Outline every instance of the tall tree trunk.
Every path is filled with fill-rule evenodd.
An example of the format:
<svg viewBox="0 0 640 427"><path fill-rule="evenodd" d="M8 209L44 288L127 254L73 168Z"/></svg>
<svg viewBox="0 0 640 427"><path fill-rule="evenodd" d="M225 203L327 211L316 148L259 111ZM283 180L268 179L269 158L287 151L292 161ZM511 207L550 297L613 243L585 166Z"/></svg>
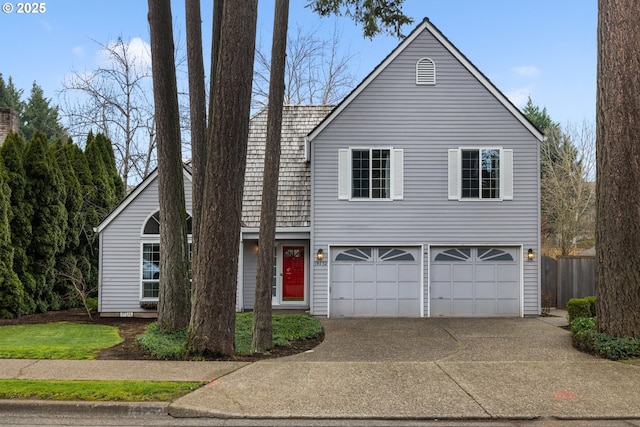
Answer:
<svg viewBox="0 0 640 427"><path fill-rule="evenodd" d="M179 119L170 0L148 0L149 16L155 109L157 128L158 173L160 218L160 284L158 310L158 328L177 330L188 326L190 313L189 254L187 233Z"/></svg>
<svg viewBox="0 0 640 427"><path fill-rule="evenodd" d="M225 3L222 13L216 70L214 78L213 108L210 112L212 124L208 138L200 224L197 269L195 276L192 317L189 329L187 348L193 353L231 356L235 353L235 310L240 242L242 197L245 171L257 16L257 0L248 0L240 2Z"/></svg>
<svg viewBox="0 0 640 427"><path fill-rule="evenodd" d="M192 228L193 232L192 237L192 272L198 271L197 263L198 259L197 253L199 245L199 233L195 232L199 229L201 214L203 180L201 178L204 173L206 154L206 137L207 133L205 79L204 71L200 4L200 0L185 0L186 22L187 56L191 129L192 165Z"/></svg>
<svg viewBox="0 0 640 427"><path fill-rule="evenodd" d="M597 253L596 286L598 327L599 331L618 337L623 336L640 338L640 237L640 193L638 189L640 176L640 3L633 0L599 0L598 29L598 59L596 133L597 167L597 192L596 243Z"/></svg>
<svg viewBox="0 0 640 427"><path fill-rule="evenodd" d="M259 240L262 244L258 252L258 267L256 283L252 330L252 350L256 352L263 352L269 350L273 347L272 333L272 318L271 311L274 251L277 214L277 200L281 145L280 140L281 134L284 94L284 86L286 47L288 20L289 0L276 0L275 7L268 110L266 143L264 165Z"/></svg>

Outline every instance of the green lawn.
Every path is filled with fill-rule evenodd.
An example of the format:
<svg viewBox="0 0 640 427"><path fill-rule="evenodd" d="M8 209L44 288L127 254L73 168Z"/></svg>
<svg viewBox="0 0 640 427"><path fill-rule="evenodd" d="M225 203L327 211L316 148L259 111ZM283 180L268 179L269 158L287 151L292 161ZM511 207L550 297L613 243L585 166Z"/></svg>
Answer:
<svg viewBox="0 0 640 427"><path fill-rule="evenodd" d="M67 381L45 380L0 380L0 399L28 399L61 400L104 401L126 401L130 402L151 401L170 401L193 391L205 384L201 382L171 382L149 381Z"/></svg>
<svg viewBox="0 0 640 427"><path fill-rule="evenodd" d="M108 348L118 344L122 341L117 328L103 325L79 324L62 322L56 323L0 326L0 359L94 359L101 349Z"/></svg>

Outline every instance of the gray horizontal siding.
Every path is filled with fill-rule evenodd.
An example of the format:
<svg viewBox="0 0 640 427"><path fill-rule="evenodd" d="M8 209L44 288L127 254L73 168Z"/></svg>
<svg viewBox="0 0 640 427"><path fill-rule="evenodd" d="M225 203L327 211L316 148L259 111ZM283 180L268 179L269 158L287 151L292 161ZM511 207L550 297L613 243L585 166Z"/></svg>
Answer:
<svg viewBox="0 0 640 427"><path fill-rule="evenodd" d="M539 215L538 162L538 143L534 136L432 36L426 30L385 69L312 141L312 214L314 250L332 244L478 244L523 245L525 249L532 247L538 252ZM399 201L345 201L337 199L338 150L350 146L387 146L404 149L404 199ZM449 201L447 193L447 153L449 148L493 146L514 150L514 200L501 202L491 201ZM524 314L539 314L537 261L524 263ZM327 267L316 267L314 271L313 314L324 315L327 311ZM435 60L438 83L434 86L416 86L415 81L415 63L424 56ZM428 270L425 265L425 284L428 284Z"/></svg>
<svg viewBox="0 0 640 427"><path fill-rule="evenodd" d="M145 312L139 306L141 283L141 241L154 241L146 237L141 237L143 225L148 217L159 209L158 194L158 182L155 178L148 185L101 233L100 300L100 312ZM191 211L191 182L185 177L185 194L188 210Z"/></svg>

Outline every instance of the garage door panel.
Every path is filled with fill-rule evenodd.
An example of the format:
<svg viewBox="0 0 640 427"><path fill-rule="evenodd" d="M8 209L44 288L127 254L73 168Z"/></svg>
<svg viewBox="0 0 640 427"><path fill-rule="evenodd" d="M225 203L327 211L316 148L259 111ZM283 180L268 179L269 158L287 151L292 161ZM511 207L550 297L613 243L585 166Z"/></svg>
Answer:
<svg viewBox="0 0 640 427"><path fill-rule="evenodd" d="M473 294L473 286L474 286L473 282L455 282L452 287L453 287L453 298L456 299L460 298L463 299L467 297L471 297Z"/></svg>
<svg viewBox="0 0 640 427"><path fill-rule="evenodd" d="M476 281L495 282L497 278L496 272L496 268L495 264L489 265L478 264L476 267L475 278L476 276Z"/></svg>
<svg viewBox="0 0 640 427"><path fill-rule="evenodd" d="M474 275L473 265L461 264L457 264L452 266L452 278L454 282L472 282Z"/></svg>
<svg viewBox="0 0 640 427"><path fill-rule="evenodd" d="M447 298L447 299L451 298L451 282L439 282L433 283L432 281L430 289L431 299L435 300L443 298Z"/></svg>
<svg viewBox="0 0 640 427"><path fill-rule="evenodd" d="M521 282L521 264L519 260L521 249L514 247L464 247L460 248L450 247L432 247L430 253L430 316L520 316Z"/></svg>
<svg viewBox="0 0 640 427"><path fill-rule="evenodd" d="M474 311L474 301L471 299L454 299L452 302L452 308L453 312L456 315L469 316L473 315ZM450 315L453 313L447 313L446 315Z"/></svg>
<svg viewBox="0 0 640 427"><path fill-rule="evenodd" d="M354 264L353 269L354 270L353 277L354 282L368 282L370 283L374 281L375 273L373 264Z"/></svg>
<svg viewBox="0 0 640 427"><path fill-rule="evenodd" d="M399 248L352 248L332 248L330 257L331 265L330 315L338 316L419 316L422 298L420 293L421 285L421 268L420 249L416 247Z"/></svg>
<svg viewBox="0 0 640 427"><path fill-rule="evenodd" d="M489 283L476 283L475 288L475 298L479 299L486 298L490 298L494 299L497 297L496 286L497 285L493 282Z"/></svg>
<svg viewBox="0 0 640 427"><path fill-rule="evenodd" d="M396 282L398 279L398 270L396 265L382 264L376 264L376 276L375 280L379 282L381 281L386 282Z"/></svg>
<svg viewBox="0 0 640 427"><path fill-rule="evenodd" d="M397 276L399 282L405 282L420 283L420 269L415 267L416 265L399 264L397 270Z"/></svg>
<svg viewBox="0 0 640 427"><path fill-rule="evenodd" d="M501 282L505 281L509 281L516 282L519 280L519 275L518 266L514 265L497 265L497 280Z"/></svg>
<svg viewBox="0 0 640 427"><path fill-rule="evenodd" d="M398 298L403 299L416 299L417 304L420 296L420 288L419 284L415 283L398 283L397 292Z"/></svg>
<svg viewBox="0 0 640 427"><path fill-rule="evenodd" d="M451 279L452 266L448 264L437 264L433 263L431 267L431 283L444 282L450 283Z"/></svg>
<svg viewBox="0 0 640 427"><path fill-rule="evenodd" d="M356 282L353 287L354 289L354 293L353 297L357 300L358 299L374 299L376 295L375 283L360 283Z"/></svg>
<svg viewBox="0 0 640 427"><path fill-rule="evenodd" d="M511 283L499 283L497 286L497 292L498 298L503 299L518 299L520 294L517 282L513 282Z"/></svg>
<svg viewBox="0 0 640 427"><path fill-rule="evenodd" d="M366 300L358 300L354 300L353 311L350 315L355 316L376 316L376 301L372 299Z"/></svg>
<svg viewBox="0 0 640 427"><path fill-rule="evenodd" d="M394 298L394 299L398 297L398 284L395 282L377 282L375 286L376 286L376 297L384 299Z"/></svg>

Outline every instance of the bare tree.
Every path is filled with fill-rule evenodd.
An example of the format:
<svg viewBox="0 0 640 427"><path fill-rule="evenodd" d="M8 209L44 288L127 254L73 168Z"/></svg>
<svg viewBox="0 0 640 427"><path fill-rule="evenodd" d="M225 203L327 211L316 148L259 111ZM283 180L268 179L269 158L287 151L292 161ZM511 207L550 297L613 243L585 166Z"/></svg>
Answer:
<svg viewBox="0 0 640 427"><path fill-rule="evenodd" d="M596 113L597 179L596 251L597 255L596 280L598 330L615 337L629 337L640 338L640 261L638 254L640 250L640 193L637 186L640 181L640 112L638 105L640 85L640 2L629 0L598 0L598 59Z"/></svg>
<svg viewBox="0 0 640 427"><path fill-rule="evenodd" d="M187 223L182 162L181 157L180 119L174 55L172 23L170 0L149 0L149 20L152 57L154 100L157 123L158 176L160 217L160 286L158 300L158 327L162 329L176 330L185 329L189 325L190 309L189 249L187 237Z"/></svg>
<svg viewBox="0 0 640 427"><path fill-rule="evenodd" d="M318 36L318 29L306 30L298 25L294 35L290 35L287 39L287 46L285 72L285 83L284 104L314 104L325 105L338 103L353 87L356 81L355 76L350 71L355 55L339 49L341 42L341 35L335 26L331 39L324 39ZM259 47L256 53L256 60L253 93L253 108L265 107L268 99L271 67L268 54Z"/></svg>
<svg viewBox="0 0 640 427"><path fill-rule="evenodd" d="M285 62L289 5L289 0L276 0L275 7L271 65L271 70L265 151L259 239L263 244L258 253L258 262L252 330L252 350L258 352L268 351L273 347L271 306L272 298L271 292L273 276L273 264L276 226L278 183L281 147L280 141L281 136L283 105L285 86Z"/></svg>
<svg viewBox="0 0 640 427"><path fill-rule="evenodd" d="M564 131L558 126L549 126L546 131L547 143L541 145L541 164L545 165L541 180L541 209L544 213L543 236L549 245L560 249L560 255L569 255L578 248L581 242L585 242L589 245L593 245L595 228L595 138L593 126L584 121L581 126L569 126Z"/></svg>
<svg viewBox="0 0 640 427"><path fill-rule="evenodd" d="M60 93L62 100L61 112L68 122L70 136L79 140L84 140L89 131L102 133L113 142L119 172L126 186L131 180L136 181L148 175L151 167L155 167L154 153L155 137L153 114L153 106L150 55L148 45L140 39L133 39L127 43L120 37L114 42L100 45L103 65L90 72L74 71L62 84L63 88Z"/></svg>

